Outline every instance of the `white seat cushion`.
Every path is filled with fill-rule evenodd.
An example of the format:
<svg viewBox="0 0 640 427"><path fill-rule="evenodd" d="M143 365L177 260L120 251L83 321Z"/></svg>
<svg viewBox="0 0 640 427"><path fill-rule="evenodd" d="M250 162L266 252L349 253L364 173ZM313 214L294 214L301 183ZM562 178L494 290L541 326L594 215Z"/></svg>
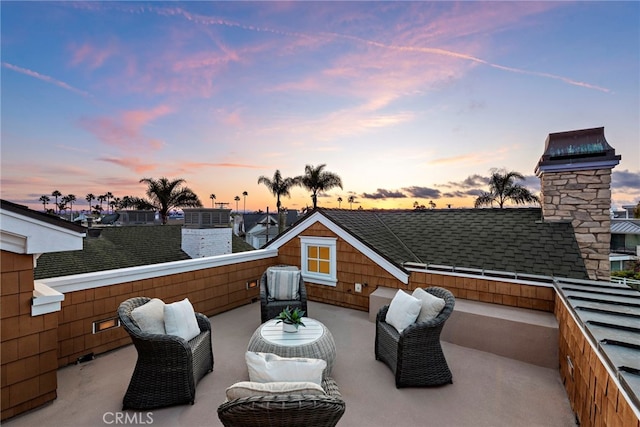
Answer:
<svg viewBox="0 0 640 427"><path fill-rule="evenodd" d="M431 320L438 316L446 304L445 300L435 296L421 288L416 288L412 295L421 301L421 309L416 321L417 322L423 322Z"/></svg>
<svg viewBox="0 0 640 427"><path fill-rule="evenodd" d="M188 341L200 334L200 330L193 307L188 298L185 298L184 300L165 305L164 310L164 317L166 333L172 335L178 336Z"/></svg>
<svg viewBox="0 0 640 427"><path fill-rule="evenodd" d="M276 382L262 383L247 381L243 381L235 384L226 389L226 396L228 400L256 396L260 396L282 394L327 395L320 385L310 382Z"/></svg>
<svg viewBox="0 0 640 427"><path fill-rule="evenodd" d="M247 351L246 358L250 381L263 383L272 382L312 382L318 385L321 385L323 371L326 367L326 361L320 359L306 358L287 358L269 353L253 352Z"/></svg>
<svg viewBox="0 0 640 427"><path fill-rule="evenodd" d="M164 307L165 305L163 301L157 298L153 298L141 306L137 307L131 311L131 316L142 332L153 334L166 334L164 319Z"/></svg>
<svg viewBox="0 0 640 427"><path fill-rule="evenodd" d="M415 322L421 309L421 301L418 299L408 294L402 290L398 290L391 302L387 312L385 321L396 328L400 334L407 326L408 326Z"/></svg>

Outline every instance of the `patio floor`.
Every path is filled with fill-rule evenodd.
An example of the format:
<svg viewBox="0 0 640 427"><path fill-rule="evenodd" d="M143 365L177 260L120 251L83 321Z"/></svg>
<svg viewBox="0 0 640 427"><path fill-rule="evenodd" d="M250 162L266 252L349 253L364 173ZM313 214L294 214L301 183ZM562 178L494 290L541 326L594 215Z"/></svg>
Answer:
<svg viewBox="0 0 640 427"><path fill-rule="evenodd" d="M558 371L443 342L443 348L453 375L453 384L440 387L395 389L393 374L388 367L374 358L375 325L368 320L368 313L314 302L309 302L309 315L325 324L331 331L336 342L337 356L332 375L338 384L346 404L346 411L339 426L380 426L411 427L425 425L465 427L530 426L560 427L577 426ZM127 419L121 411L121 405L136 359L135 347L130 346L102 355L91 361L62 368L58 372L58 398L50 404L2 423L5 427L38 426L98 426L120 424L149 424L155 426L221 426L216 410L225 398L225 389L236 381L249 380L244 355L249 339L260 322L260 305L255 303L211 317L215 363L213 372L204 377L198 385L195 404L172 407L146 412L126 411Z"/></svg>

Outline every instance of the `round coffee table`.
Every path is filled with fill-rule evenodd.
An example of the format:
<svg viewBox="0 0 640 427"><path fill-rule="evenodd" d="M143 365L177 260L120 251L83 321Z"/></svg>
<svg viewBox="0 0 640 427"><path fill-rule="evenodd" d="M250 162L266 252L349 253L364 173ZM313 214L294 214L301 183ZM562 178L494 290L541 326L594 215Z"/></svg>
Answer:
<svg viewBox="0 0 640 427"><path fill-rule="evenodd" d="M327 365L323 373L323 378L330 376L336 355L335 343L332 335L325 325L314 319L304 317L303 322L305 327L300 326L297 332L291 333L282 331L282 324L273 319L266 322L256 329L249 342L248 351L268 353L272 353L282 357L300 357L321 359L326 361Z"/></svg>

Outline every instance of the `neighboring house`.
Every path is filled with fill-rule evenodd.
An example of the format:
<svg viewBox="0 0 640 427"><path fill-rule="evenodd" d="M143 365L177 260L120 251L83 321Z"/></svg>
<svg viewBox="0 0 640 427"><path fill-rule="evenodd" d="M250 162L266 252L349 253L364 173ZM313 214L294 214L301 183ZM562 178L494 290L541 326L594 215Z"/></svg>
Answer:
<svg viewBox="0 0 640 427"><path fill-rule="evenodd" d="M634 263L640 256L640 219L612 219L611 224L611 242L610 246L611 250L610 257L611 271L618 271L631 269Z"/></svg>
<svg viewBox="0 0 640 427"><path fill-rule="evenodd" d="M240 236L244 236L245 241L253 247L257 249L263 246L278 235L278 227L277 214L262 214L246 214L240 215L240 220L236 233ZM290 227L293 223L299 219L299 215L297 211L286 211L285 226Z"/></svg>
<svg viewBox="0 0 640 427"><path fill-rule="evenodd" d="M175 225L153 226L147 225L140 226L129 226L94 228L88 230L88 234L83 243L83 249L69 252L43 254L38 260L34 273L36 279L48 278L99 271L131 267L190 259L191 257L181 249L183 225ZM241 252L254 249L237 236L232 236L232 253Z"/></svg>

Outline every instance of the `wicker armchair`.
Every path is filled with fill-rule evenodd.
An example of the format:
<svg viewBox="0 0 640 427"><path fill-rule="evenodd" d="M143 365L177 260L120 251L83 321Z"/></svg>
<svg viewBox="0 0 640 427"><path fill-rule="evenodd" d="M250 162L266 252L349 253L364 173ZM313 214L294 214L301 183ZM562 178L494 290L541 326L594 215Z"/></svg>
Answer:
<svg viewBox="0 0 640 427"><path fill-rule="evenodd" d="M344 413L345 409L345 403L334 380L328 376L322 382L322 387L328 395L321 395L283 394L279 395L259 396L240 398L224 402L218 408L218 416L225 427L244 427L248 426L257 427L270 427L274 426L285 427L330 427L336 425Z"/></svg>
<svg viewBox="0 0 640 427"><path fill-rule="evenodd" d="M377 314L376 322L375 357L388 365L395 375L396 387L431 386L452 383L452 375L443 353L440 341L440 335L445 322L452 312L455 304L455 299L452 293L445 289L437 287L427 287L425 291L445 300L445 305L437 317L430 321L412 324L400 333L391 325L385 322L389 305L383 306Z"/></svg>
<svg viewBox="0 0 640 427"><path fill-rule="evenodd" d="M262 275L260 281L261 322L263 323L274 318L285 308L289 306L293 309L297 307L306 312L305 316L308 317L307 302L307 293L303 278L300 275L299 288L299 299L295 300L269 300L269 297L267 284L268 268ZM291 266L277 265L276 268L298 269L294 266Z"/></svg>
<svg viewBox="0 0 640 427"><path fill-rule="evenodd" d="M141 331L130 315L132 310L147 303L151 298L137 297L126 300L119 305L118 316L125 330L129 333L138 353L138 359L129 385L123 400L123 409L148 409L187 403L193 404L195 400L195 387L202 377L213 370L213 357L210 320L202 314L195 313L201 331L199 335L189 341L174 335L151 334Z"/></svg>

